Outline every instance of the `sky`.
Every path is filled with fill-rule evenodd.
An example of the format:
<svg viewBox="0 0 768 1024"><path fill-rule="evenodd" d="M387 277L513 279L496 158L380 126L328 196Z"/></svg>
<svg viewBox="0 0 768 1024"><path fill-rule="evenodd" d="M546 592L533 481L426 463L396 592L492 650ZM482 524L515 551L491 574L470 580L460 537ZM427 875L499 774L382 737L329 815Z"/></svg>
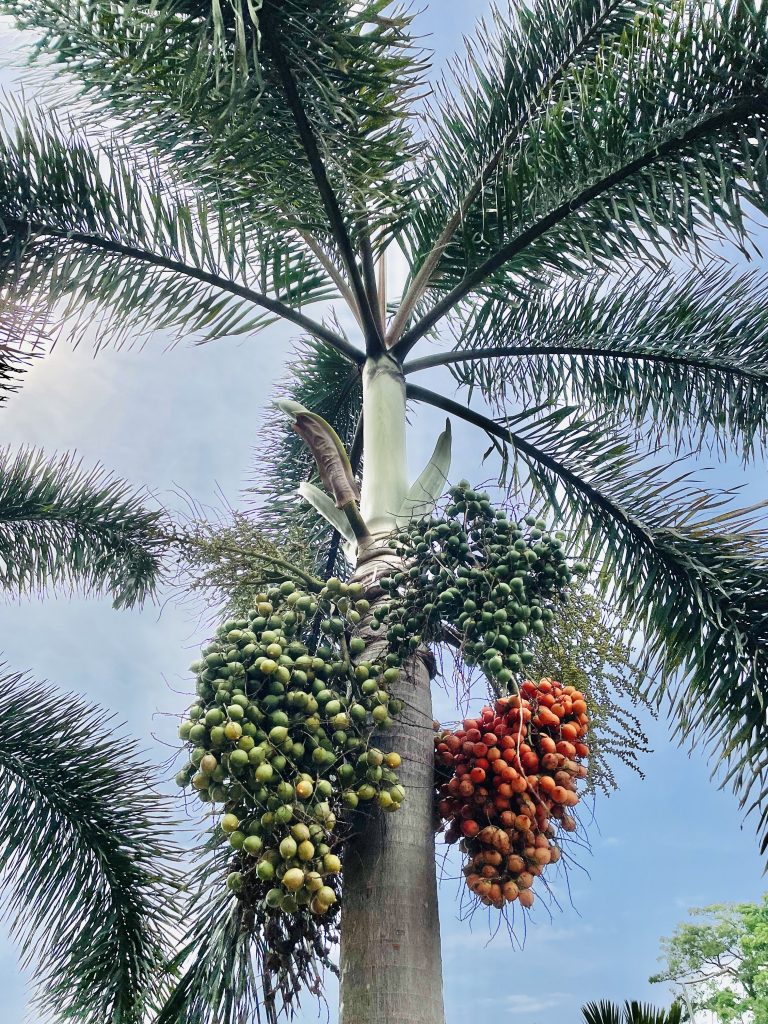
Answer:
<svg viewBox="0 0 768 1024"><path fill-rule="evenodd" d="M668 1004L669 992L646 981L656 968L660 936L669 934L690 907L725 901L758 899L765 888L751 821L743 822L735 799L712 784L709 767L698 752L690 756L673 743L666 720L644 722L654 751L641 761L645 779L619 769L620 790L609 798L598 796L586 814L592 851L584 854L581 868L554 880L562 909L535 909L521 949L502 930L492 939L487 916L477 915L471 924L458 920L458 882L448 877L440 887L447 1024L460 1024L480 1011L513 1024L578 1024L580 1006L588 1000L636 998ZM218 503L222 494L236 506L257 465L259 429L275 383L290 366L293 329L276 325L257 338L167 349L162 339L153 339L140 351L102 351L96 358L86 346L74 350L64 342L29 371L22 391L0 411L2 445L38 445L49 453L77 451L87 466L100 463L178 509L186 492L202 503ZM166 758L190 682L184 672L204 634L192 610L169 602L127 612L114 612L108 601L59 596L0 605L2 659L15 669L27 669L33 679L83 694L109 708L157 759ZM441 61L488 5L439 0L417 22ZM0 931L0 1020L5 1024L22 1024L34 970L23 970L6 932ZM480 463L486 438L456 423L453 478L486 479L491 471ZM419 412L412 420L408 451L412 477L422 468L440 429L442 416ZM752 468L746 476L730 464L715 471L717 484L747 483L745 503L766 499L765 465ZM333 984L328 989L330 1014L307 999L299 1024L336 1020ZM435 709L437 718L455 719L455 707L438 688ZM7 70L1 79L5 88L14 88L18 75ZM7 56L16 38L4 32L0 44Z"/></svg>

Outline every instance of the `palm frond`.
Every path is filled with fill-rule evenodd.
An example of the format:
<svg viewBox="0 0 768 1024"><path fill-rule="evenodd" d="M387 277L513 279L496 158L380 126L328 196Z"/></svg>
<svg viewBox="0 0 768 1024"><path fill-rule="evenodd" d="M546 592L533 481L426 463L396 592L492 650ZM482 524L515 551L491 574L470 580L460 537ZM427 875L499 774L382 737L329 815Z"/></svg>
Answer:
<svg viewBox="0 0 768 1024"><path fill-rule="evenodd" d="M314 258L289 238L275 249L270 235L260 239L259 230L232 218L222 203L209 203L172 187L157 168L141 167L116 145L93 146L70 125L69 133L43 114L34 121L23 116L0 136L0 281L6 294L20 306L52 315L75 343L87 334L96 334L96 345L140 340L150 332L166 331L177 337L195 337L200 342L227 335L253 333L282 316L334 343L340 339L299 312L304 304L331 297L336 290Z"/></svg>
<svg viewBox="0 0 768 1024"><path fill-rule="evenodd" d="M265 419L261 440L255 453L254 471L257 475L248 491L258 499L259 507L256 517L268 535L276 540L300 533L312 554L314 571L325 579L344 564L335 532L313 507L295 494L300 483L310 481L322 487L314 458L284 414L274 411ZM278 397L298 402L324 418L337 432L348 452L353 453L362 413L362 379L358 368L346 361L339 353L306 338L297 349L289 375L278 391Z"/></svg>
<svg viewBox="0 0 768 1024"><path fill-rule="evenodd" d="M718 270L706 273L642 275L626 280L601 275L551 290L532 291L525 303L490 299L480 305L462 329L454 351L412 361L406 372L449 363L457 381L471 391L476 390L497 410L543 404L576 404L586 416L609 419L617 426L633 423L647 440L669 443L679 452L706 444L722 454L734 451L747 460L754 458L768 441L768 308L765 276L755 273L736 275L729 271Z"/></svg>
<svg viewBox="0 0 768 1024"><path fill-rule="evenodd" d="M621 1009L619 1005L605 1001L599 1002L591 1002L582 1007L582 1014L584 1018L585 1024L624 1024Z"/></svg>
<svg viewBox="0 0 768 1024"><path fill-rule="evenodd" d="M650 7L620 39L607 38L583 67L574 66L543 100L538 112L508 151L493 197L467 214L452 243L446 246L432 285L441 292L431 311L401 337L400 349L403 353L470 294L480 291L513 291L553 273L577 274L637 257L662 264L682 251L695 253L706 245L707 235L730 233L737 245L748 245L745 207L768 210L768 166L765 161L768 120L768 12L743 0L733 0L714 6L701 1L676 0L668 5Z"/></svg>
<svg viewBox="0 0 768 1024"><path fill-rule="evenodd" d="M550 504L587 559L600 565L599 583L618 613L630 615L645 638L645 653L661 667L655 699L667 698L677 719L676 729L681 741L702 742L711 755L723 786L730 785L748 812L758 810L762 851L768 850L768 728L765 711L768 689L768 534L759 526L761 510L728 511L729 494L704 492L683 474L671 480L658 465L638 466L637 447L612 433L609 424L586 421L569 408L545 415L523 413L515 422L499 423L411 384L408 397L427 402L478 425L504 445L510 446L527 473L525 483Z"/></svg>
<svg viewBox="0 0 768 1024"><path fill-rule="evenodd" d="M27 448L14 453L7 448L0 450L0 589L21 593L42 590L50 586L80 587L90 593L110 593L116 607L135 605L151 597L162 573L164 555L169 546L164 513L150 508L146 497L100 468L87 472L73 455L47 458L41 451Z"/></svg>
<svg viewBox="0 0 768 1024"><path fill-rule="evenodd" d="M20 379L29 367L33 359L42 354L43 343L47 340L45 320L38 315L0 297L0 404L6 400L9 394L16 392L20 386Z"/></svg>
<svg viewBox="0 0 768 1024"><path fill-rule="evenodd" d="M257 5L237 0L203 6L193 0L134 3L119 9L106 2L85 7L76 0L4 0L3 9L40 37L37 54L62 66L79 81L91 110L115 118L126 137L169 160L181 176L204 188L222 188L256 218L274 226L300 225L322 240L333 240L322 196L312 184L312 168L282 77L287 68L297 85L298 97L351 236L358 233L357 219L367 215L369 229L389 234L405 214L412 186L402 175L403 154L415 150L409 123L409 101L422 80L422 63L410 37L410 16L384 0L265 0Z"/></svg>
<svg viewBox="0 0 768 1024"><path fill-rule="evenodd" d="M177 882L172 863L174 849L162 832L171 826L160 798L151 792L150 766L142 761L132 743L111 731L110 714L76 696L53 690L0 666L0 878L3 890L3 912L21 946L23 962L35 964L37 1002L59 1020L90 1024L142 1024L148 1006L158 995L158 973L169 953L169 942L175 922L171 897Z"/></svg>
<svg viewBox="0 0 768 1024"><path fill-rule="evenodd" d="M584 66L608 37L616 39L649 4L644 0L541 0L529 5L512 0L502 8L493 6L487 21L480 22L475 37L466 42L466 54L456 59L436 90L437 99L427 118L427 157L420 183L419 201L405 230L413 289L393 321L390 336L397 339L432 277L448 245L474 207L495 203L499 176L528 123L573 66Z"/></svg>

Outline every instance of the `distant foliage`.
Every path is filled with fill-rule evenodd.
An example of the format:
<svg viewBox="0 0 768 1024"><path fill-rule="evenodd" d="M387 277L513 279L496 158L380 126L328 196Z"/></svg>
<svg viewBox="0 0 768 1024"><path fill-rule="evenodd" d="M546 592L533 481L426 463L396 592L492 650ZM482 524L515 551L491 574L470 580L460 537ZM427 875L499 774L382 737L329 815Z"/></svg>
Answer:
<svg viewBox="0 0 768 1024"><path fill-rule="evenodd" d="M661 939L663 970L649 979L654 983L667 982L677 991L685 1009L685 1020L693 1020L698 1012L709 1012L719 1024L761 1024L768 1019L768 894L764 894L761 903L738 903L713 905L689 911L695 922L680 924L671 937Z"/></svg>

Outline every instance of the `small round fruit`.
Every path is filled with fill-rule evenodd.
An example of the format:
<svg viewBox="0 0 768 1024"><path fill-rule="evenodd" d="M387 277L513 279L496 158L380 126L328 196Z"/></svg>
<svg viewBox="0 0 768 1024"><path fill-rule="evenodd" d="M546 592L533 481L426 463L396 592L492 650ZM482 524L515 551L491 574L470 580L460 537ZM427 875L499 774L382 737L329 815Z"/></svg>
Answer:
<svg viewBox="0 0 768 1024"><path fill-rule="evenodd" d="M273 881L275 874L275 870L273 865L267 859L262 859L257 866L257 874L260 880L267 882Z"/></svg>
<svg viewBox="0 0 768 1024"><path fill-rule="evenodd" d="M224 733L227 739L234 741L239 740L242 735L242 727L238 722L230 721L224 728Z"/></svg>
<svg viewBox="0 0 768 1024"><path fill-rule="evenodd" d="M338 856L329 853L324 856L323 861L323 869L326 874L337 874L341 872L342 868L341 862Z"/></svg>
<svg viewBox="0 0 768 1024"><path fill-rule="evenodd" d="M231 767L237 770L242 770L250 765L248 753L240 748L233 750L229 757L229 763Z"/></svg>
<svg viewBox="0 0 768 1024"><path fill-rule="evenodd" d="M290 868L283 876L282 881L283 885L291 892L296 892L304 885L304 873L302 869L298 868Z"/></svg>
<svg viewBox="0 0 768 1024"><path fill-rule="evenodd" d="M229 813L225 813L221 819L221 826L223 831L227 833L233 833L239 829L240 822L236 815Z"/></svg>
<svg viewBox="0 0 768 1024"><path fill-rule="evenodd" d="M309 871L305 877L305 883L310 892L317 893L324 885L322 877L318 871Z"/></svg>
<svg viewBox="0 0 768 1024"><path fill-rule="evenodd" d="M314 787L310 781L306 780L300 780L295 787L295 791L298 798L302 800L308 800L312 795Z"/></svg>
<svg viewBox="0 0 768 1024"><path fill-rule="evenodd" d="M246 838L246 834L238 830L231 833L229 837L229 840L231 847L237 850L243 848Z"/></svg>
<svg viewBox="0 0 768 1024"><path fill-rule="evenodd" d="M400 755L396 752L389 752L384 759L384 762L389 769L395 770L401 766L402 760Z"/></svg>
<svg viewBox="0 0 768 1024"><path fill-rule="evenodd" d="M242 889L243 879L241 872L232 872L227 876L226 885L229 890L236 893Z"/></svg>
<svg viewBox="0 0 768 1024"><path fill-rule="evenodd" d="M251 856L258 856L263 851L263 841L260 836L255 835L251 835L246 837L242 845L243 850Z"/></svg>
<svg viewBox="0 0 768 1024"><path fill-rule="evenodd" d="M268 891L265 898L265 902L270 908L275 909L280 907L284 893L281 889L273 888Z"/></svg>
<svg viewBox="0 0 768 1024"><path fill-rule="evenodd" d="M300 860L306 862L312 860L315 854L315 847L308 839L299 843L297 850L297 855Z"/></svg>
<svg viewBox="0 0 768 1024"><path fill-rule="evenodd" d="M317 893L315 898L319 904L328 908L336 902L337 898L333 889L328 886L323 886Z"/></svg>
<svg viewBox="0 0 768 1024"><path fill-rule="evenodd" d="M288 836L283 839L280 844L279 849L281 855L285 860L289 860L296 856L297 852L297 843L292 837Z"/></svg>

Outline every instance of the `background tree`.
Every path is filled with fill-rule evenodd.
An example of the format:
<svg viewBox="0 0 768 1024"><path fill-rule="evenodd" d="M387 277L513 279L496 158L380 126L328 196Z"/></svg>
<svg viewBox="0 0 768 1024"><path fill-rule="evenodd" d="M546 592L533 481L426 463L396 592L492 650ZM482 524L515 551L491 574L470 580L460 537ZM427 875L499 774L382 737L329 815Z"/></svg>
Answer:
<svg viewBox="0 0 768 1024"><path fill-rule="evenodd" d="M265 533L273 542L289 527L310 530L321 578L342 566L339 542L312 510L318 505L348 543L355 573L373 600L397 514L418 508L406 482L406 403L427 403L486 432L505 470L555 511L617 609L631 614L661 672L655 696L668 697L681 739L703 741L766 837L765 688L766 554L753 513L722 512L721 499L642 459L641 439L664 437L672 457L702 444L752 460L766 440L766 311L762 278L708 260L713 238L751 252L749 209L765 212L768 43L764 5L574 0L510 6L483 25L441 88L422 101L426 56L413 45L408 14L379 0L194 4L186 0L128 6L7 0L2 7L39 39L38 56L53 61L80 86L78 129L56 127L49 115L16 118L0 148L0 191L5 289L24 309L49 310L75 339L87 335L97 309L99 346L160 329L200 340L258 331L280 316L307 334L301 359L282 396L324 414L346 445L361 482L361 501L344 501L355 526L305 485L309 509L285 497L317 473L300 440L268 423L257 463ZM431 813L432 745L428 658L418 652L392 692L417 709L421 723L396 722L390 741L407 755L401 777L409 798L385 829L374 816L345 873L342 931L342 1021L363 1024L393 1019L435 1024L443 1020ZM219 1011L231 1021L255 998L242 929L221 927L173 1002L176 1019L199 1020ZM448 366L463 400L412 383L413 373ZM402 296L386 291L386 253L398 248L410 268ZM323 323L308 314L309 305L331 298L343 312ZM438 343L427 355L411 354L428 340ZM204 998L216 979L216 1001Z"/></svg>
<svg viewBox="0 0 768 1024"><path fill-rule="evenodd" d="M720 904L690 911L696 921L679 925L671 937L662 940L662 970L650 978L651 982L671 984L691 1020L700 1012L711 1013L717 1021L729 1024L763 1020L768 1012L768 896L764 896L761 903Z"/></svg>

